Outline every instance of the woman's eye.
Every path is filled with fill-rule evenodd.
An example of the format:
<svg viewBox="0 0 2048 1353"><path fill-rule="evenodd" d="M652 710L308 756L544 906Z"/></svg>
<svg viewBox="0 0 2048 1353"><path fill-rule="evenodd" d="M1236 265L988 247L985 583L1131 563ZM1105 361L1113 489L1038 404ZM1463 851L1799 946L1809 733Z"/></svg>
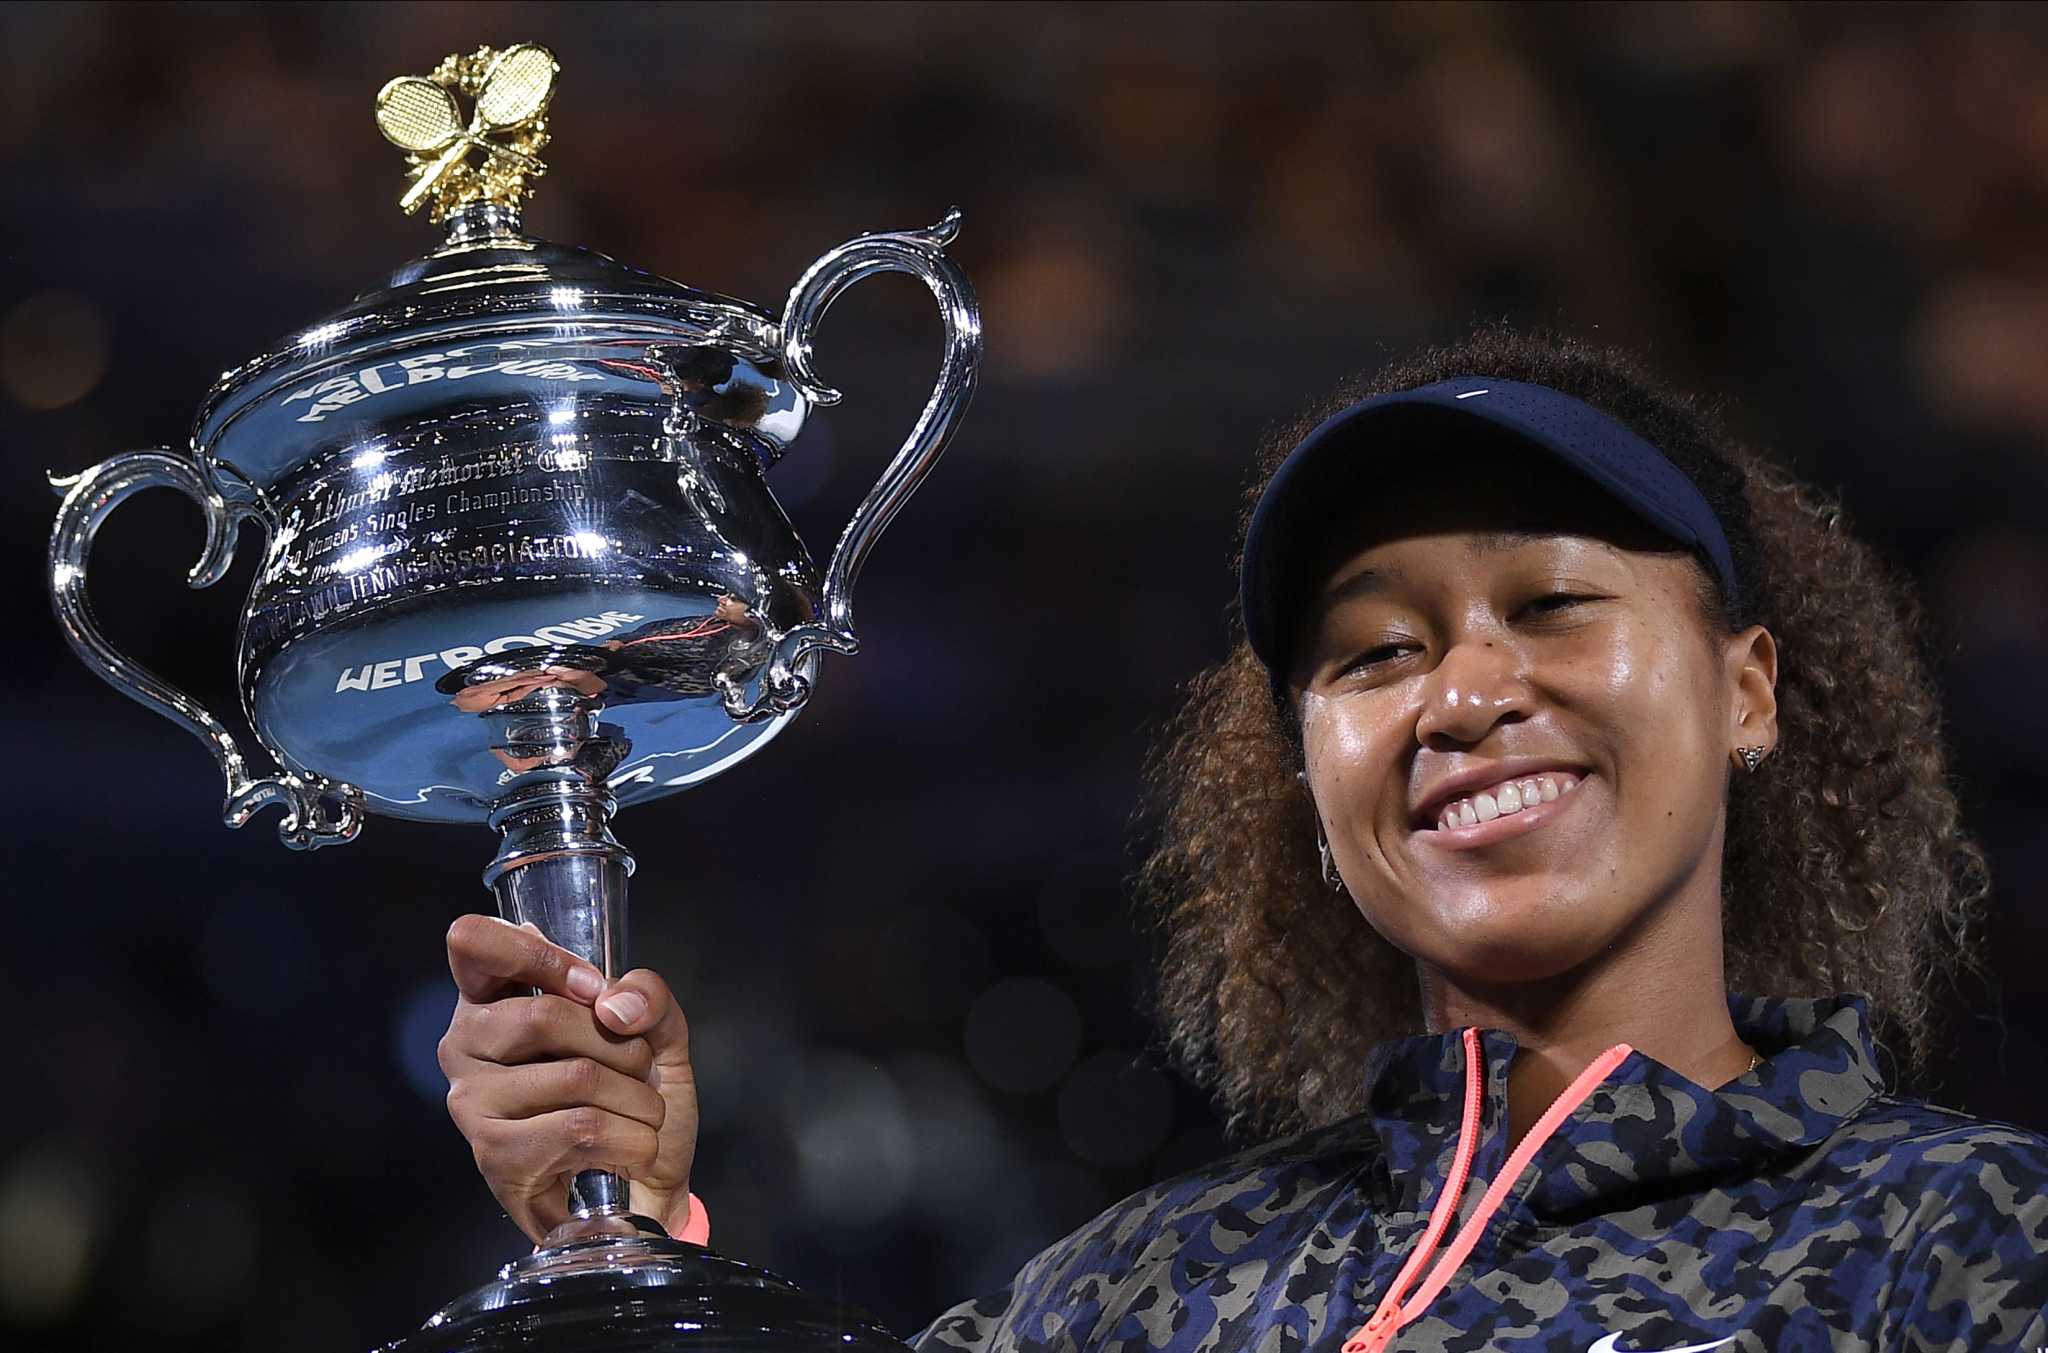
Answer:
<svg viewBox="0 0 2048 1353"><path fill-rule="evenodd" d="M1522 608L1524 614L1538 616L1552 615L1569 609L1577 605L1599 599L1593 595L1561 591L1543 594L1527 602Z"/></svg>
<svg viewBox="0 0 2048 1353"><path fill-rule="evenodd" d="M1344 671L1366 670L1396 660L1412 646L1404 643L1387 643L1363 650L1346 664Z"/></svg>

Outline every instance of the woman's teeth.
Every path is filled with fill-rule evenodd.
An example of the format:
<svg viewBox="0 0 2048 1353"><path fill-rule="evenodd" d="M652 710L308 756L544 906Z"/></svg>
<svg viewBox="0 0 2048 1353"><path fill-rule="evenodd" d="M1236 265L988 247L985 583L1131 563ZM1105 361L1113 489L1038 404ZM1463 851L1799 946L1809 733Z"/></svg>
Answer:
<svg viewBox="0 0 2048 1353"><path fill-rule="evenodd" d="M1487 791L1453 801L1440 812L1438 830L1476 825L1539 803L1553 801L1576 788L1577 778L1568 774L1557 773L1506 781Z"/></svg>

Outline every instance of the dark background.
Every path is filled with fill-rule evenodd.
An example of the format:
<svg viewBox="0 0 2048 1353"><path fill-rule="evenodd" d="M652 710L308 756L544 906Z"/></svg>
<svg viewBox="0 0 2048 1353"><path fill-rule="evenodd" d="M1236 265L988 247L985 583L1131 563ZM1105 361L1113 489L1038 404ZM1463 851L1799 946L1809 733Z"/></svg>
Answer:
<svg viewBox="0 0 2048 1353"><path fill-rule="evenodd" d="M2038 10L2016 6L691 6L139 6L12 6L0 14L0 422L7 549L5 1111L0 1117L0 1338L9 1348L359 1350L399 1332L521 1250L445 1116L432 1052L453 998L440 946L449 919L481 906L488 834L376 820L352 848L293 855L260 823L225 831L213 764L185 735L97 684L66 652L46 612L42 556L54 502L40 478L144 445L179 445L211 379L431 247L432 227L397 212L402 163L369 116L381 82L483 43L547 42L564 68L532 229L773 307L813 256L850 235L967 212L956 254L981 290L989 339L980 395L948 459L880 545L859 590L866 653L837 661L792 736L709 787L630 813L637 957L669 975L694 1018L706 1124L697 1177L723 1248L865 1304L906 1333L1127 1192L1224 1149L1205 1100L1160 1070L1137 1010L1147 962L1125 902L1144 747L1187 677L1226 650L1230 525L1260 432L1350 371L1495 316L1557 325L1642 347L1822 486L1924 591L1967 810L1995 865L1994 981L1954 1012L1936 1100L2046 1129L2039 974L2048 958L2040 768L2048 763L2048 258L2048 42ZM898 277L855 290L824 326L819 370L849 392L774 473L785 503L822 551L911 421L935 366L938 325L921 287ZM229 705L233 615L256 549L211 593L179 585L200 541L191 506L165 493L129 505L103 534L94 590L107 628L150 665Z"/></svg>

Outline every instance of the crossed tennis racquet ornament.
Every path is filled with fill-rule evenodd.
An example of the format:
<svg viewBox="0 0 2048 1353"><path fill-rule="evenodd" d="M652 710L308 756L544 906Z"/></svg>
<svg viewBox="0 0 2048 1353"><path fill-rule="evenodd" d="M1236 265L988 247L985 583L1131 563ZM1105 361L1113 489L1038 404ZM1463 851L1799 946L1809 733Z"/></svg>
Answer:
<svg viewBox="0 0 2048 1353"><path fill-rule="evenodd" d="M498 51L484 46L470 55L447 57L430 76L400 76L386 83L376 98L376 123L387 140L409 153L413 182L399 202L408 215L431 202L430 218L438 223L457 206L482 199L513 208L531 190L527 181L546 172L537 154L549 139L545 116L560 68L547 48L521 43ZM456 95L470 99L473 113L465 123Z"/></svg>

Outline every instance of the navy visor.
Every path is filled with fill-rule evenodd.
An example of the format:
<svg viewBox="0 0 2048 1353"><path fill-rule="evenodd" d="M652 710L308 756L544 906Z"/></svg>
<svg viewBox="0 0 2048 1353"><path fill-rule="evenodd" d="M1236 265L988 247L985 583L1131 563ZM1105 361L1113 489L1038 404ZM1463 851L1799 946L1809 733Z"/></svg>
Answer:
<svg viewBox="0 0 2048 1353"><path fill-rule="evenodd" d="M1734 565L1722 525L1696 485L1658 450L1615 419L1577 399L1543 386L1481 377L1458 377L1419 387L1372 397L1331 416L1307 435L1281 463L1255 507L1247 531L1240 574L1240 603L1250 646L1277 679L1281 679L1305 580L1296 576L1321 527L1347 504L1326 491L1334 469L1353 471L1402 446L1401 425L1425 418L1439 438L1468 418L1512 434L1577 471L1679 545L1694 550L1712 571L1729 606L1739 605Z"/></svg>

